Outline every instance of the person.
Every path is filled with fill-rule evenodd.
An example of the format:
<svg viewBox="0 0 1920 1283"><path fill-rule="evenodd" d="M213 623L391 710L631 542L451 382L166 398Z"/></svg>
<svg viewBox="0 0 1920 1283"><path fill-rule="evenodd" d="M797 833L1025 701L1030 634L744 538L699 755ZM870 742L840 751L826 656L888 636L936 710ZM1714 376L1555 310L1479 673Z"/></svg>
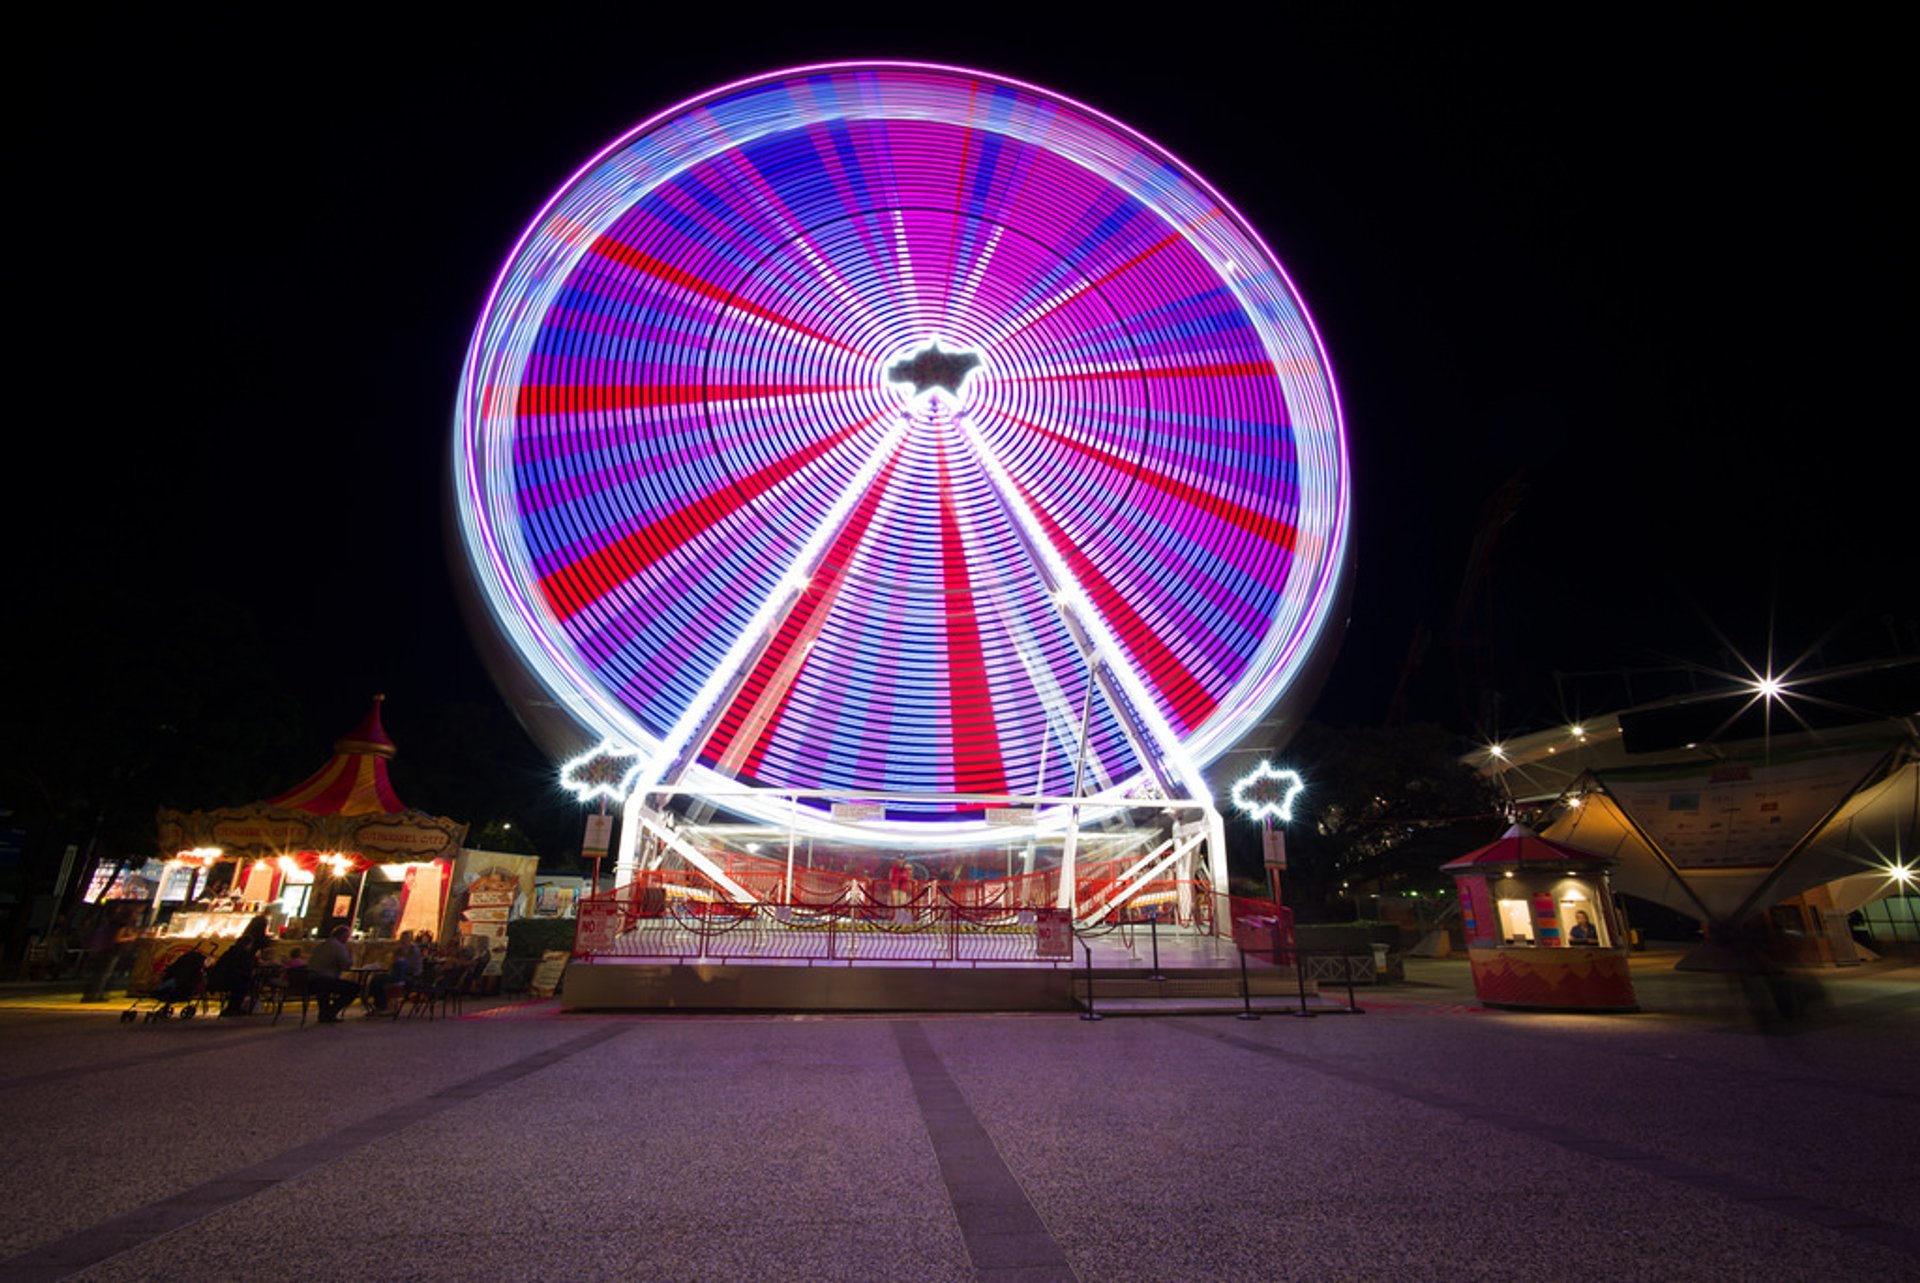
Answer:
<svg viewBox="0 0 1920 1283"><path fill-rule="evenodd" d="M349 925L342 923L333 928L328 937L316 946L307 964L309 991L317 1002L319 1023L338 1023L341 1018L340 1014L359 994L358 986L343 976L353 965L352 952L347 942L350 934Z"/></svg>
<svg viewBox="0 0 1920 1283"><path fill-rule="evenodd" d="M372 985L370 993L377 1011L386 1012L390 1001L396 1001L407 985L419 980L422 970L422 956L419 946L414 941L412 932L403 932L394 955L392 966L387 974Z"/></svg>
<svg viewBox="0 0 1920 1283"><path fill-rule="evenodd" d="M1576 921L1569 934L1569 945L1575 947L1597 947L1599 943L1597 930L1590 920L1588 913L1584 910L1576 910Z"/></svg>
<svg viewBox="0 0 1920 1283"><path fill-rule="evenodd" d="M216 961L207 978L209 989L228 995L221 1013L222 1017L235 1017L248 1014L251 1009L260 956L269 946L267 916L261 914L255 916L237 939Z"/></svg>
<svg viewBox="0 0 1920 1283"><path fill-rule="evenodd" d="M393 938L401 910L401 906L397 895L388 894L375 906L375 915L380 935L384 938Z"/></svg>
<svg viewBox="0 0 1920 1283"><path fill-rule="evenodd" d="M84 1002L104 1002L109 981L124 957L130 955L138 938L138 930L133 924L131 907L123 905L116 905L98 915L87 945L90 968L89 983L83 998Z"/></svg>

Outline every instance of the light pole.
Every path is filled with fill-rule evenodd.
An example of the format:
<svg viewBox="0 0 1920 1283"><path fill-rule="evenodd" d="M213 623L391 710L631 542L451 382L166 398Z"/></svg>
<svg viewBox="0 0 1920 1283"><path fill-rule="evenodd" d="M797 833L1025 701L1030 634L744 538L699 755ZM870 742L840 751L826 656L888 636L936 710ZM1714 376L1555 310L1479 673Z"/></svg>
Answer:
<svg viewBox="0 0 1920 1283"><path fill-rule="evenodd" d="M1235 807L1248 818L1258 821L1262 827L1263 858L1275 907L1282 905L1280 874L1287 864L1284 830L1277 826L1291 822L1293 804L1305 788L1299 772L1286 768L1276 768L1264 760L1232 785L1231 796Z"/></svg>

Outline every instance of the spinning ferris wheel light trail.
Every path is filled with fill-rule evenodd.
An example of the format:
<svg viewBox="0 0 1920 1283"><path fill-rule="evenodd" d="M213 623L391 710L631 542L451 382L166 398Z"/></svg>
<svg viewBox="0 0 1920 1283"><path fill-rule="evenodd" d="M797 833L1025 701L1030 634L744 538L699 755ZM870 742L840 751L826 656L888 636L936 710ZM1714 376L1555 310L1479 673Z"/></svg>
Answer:
<svg viewBox="0 0 1920 1283"><path fill-rule="evenodd" d="M848 63L775 72L714 90L646 121L588 162L536 215L496 280L468 350L456 405L454 489L468 571L516 674L571 718L573 747L601 746L565 769L569 787L629 798L666 791L709 797L741 815L828 838L932 851L1007 840L980 808L1034 803L1033 829L1070 837L1081 819L1150 795L1213 809L1203 769L1290 692L1297 698L1333 639L1347 553L1347 449L1332 373L1299 295L1258 236L1214 190L1153 143L1093 109L1030 85L974 71L906 63ZM884 818L858 827L833 820L827 798L884 800ZM1067 798L1048 795L1047 772L1089 781Z"/></svg>

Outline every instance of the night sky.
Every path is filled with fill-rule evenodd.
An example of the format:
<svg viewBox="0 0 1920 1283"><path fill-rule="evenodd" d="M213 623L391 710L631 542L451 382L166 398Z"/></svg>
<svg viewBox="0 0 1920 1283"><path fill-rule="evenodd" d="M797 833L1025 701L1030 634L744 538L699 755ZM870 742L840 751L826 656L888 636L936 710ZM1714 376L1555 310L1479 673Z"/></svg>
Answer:
<svg viewBox="0 0 1920 1283"><path fill-rule="evenodd" d="M80 20L37 54L14 233L29 354L11 441L46 458L11 475L15 628L140 631L181 625L121 608L124 586L201 583L255 612L271 662L324 744L383 690L396 739L446 701L495 698L455 610L442 535L443 468L457 369L486 288L526 220L584 159L643 117L714 84L766 69L837 57L915 57L983 67L1053 87L1127 120L1215 183L1260 230L1300 287L1332 352L1352 441L1358 569L1351 628L1316 717L1342 724L1431 718L1464 735L1491 730L1467 688L1498 691L1500 731L1532 729L1570 712L1552 675L1765 655L1770 613L1783 655L1824 640L1828 662L1915 650L1911 464L1896 453L1914 426L1904 384L1913 337L1910 201L1893 192L1911 166L1911 95L1899 93L1888 32L1749 25L1731 13L1628 27L1507 27L1431 16L1278 18L1270 35L1234 27L1225 10L1181 10L1149 30L1108 17L1046 24L976 9L831 22L697 6L669 23L638 5L620 14L526 8L515 25L415 33L362 22L293 33L189 17ZM1455 610L1486 505L1514 477L1524 479L1462 628ZM50 582L85 586L51 619L36 597ZM1421 627L1431 639L1398 707L1392 697ZM1576 700L1620 703L1591 678Z"/></svg>

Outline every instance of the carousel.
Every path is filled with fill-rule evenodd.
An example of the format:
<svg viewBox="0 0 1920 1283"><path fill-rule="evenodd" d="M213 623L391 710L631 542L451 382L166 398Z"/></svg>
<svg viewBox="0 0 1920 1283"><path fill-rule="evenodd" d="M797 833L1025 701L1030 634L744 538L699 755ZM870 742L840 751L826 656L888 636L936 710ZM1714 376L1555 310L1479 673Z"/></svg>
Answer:
<svg viewBox="0 0 1920 1283"><path fill-rule="evenodd" d="M163 920L157 896L135 961L133 986L138 992L187 948L217 953L256 916L265 915L271 936L290 941L318 936L340 921L352 924L356 938L373 943L395 940L402 932L438 929L445 909L453 863L461 850L467 824L406 807L390 782L389 765L397 750L380 721L383 696L376 696L364 721L335 743L330 758L299 785L264 801L200 811L161 810L158 814L159 845L171 877L191 876L187 900Z"/></svg>

